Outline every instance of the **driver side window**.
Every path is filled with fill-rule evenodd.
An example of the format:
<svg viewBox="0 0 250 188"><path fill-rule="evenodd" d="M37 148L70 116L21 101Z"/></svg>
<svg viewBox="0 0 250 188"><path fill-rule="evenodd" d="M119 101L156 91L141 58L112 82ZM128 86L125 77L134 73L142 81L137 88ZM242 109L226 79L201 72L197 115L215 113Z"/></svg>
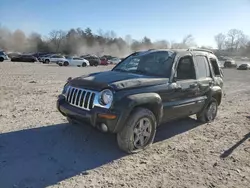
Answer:
<svg viewBox="0 0 250 188"><path fill-rule="evenodd" d="M187 56L186 57L182 57L179 61L177 68L176 77L177 80L196 79L196 75L194 65L192 58L193 57Z"/></svg>

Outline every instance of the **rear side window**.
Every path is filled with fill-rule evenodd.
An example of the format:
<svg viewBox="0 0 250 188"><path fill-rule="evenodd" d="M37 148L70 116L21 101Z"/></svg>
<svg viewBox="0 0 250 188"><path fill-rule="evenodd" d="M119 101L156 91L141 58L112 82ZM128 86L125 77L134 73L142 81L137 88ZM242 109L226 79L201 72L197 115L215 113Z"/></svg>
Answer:
<svg viewBox="0 0 250 188"><path fill-rule="evenodd" d="M214 76L220 76L220 72L217 60L215 59L210 58L210 60L214 74L216 75Z"/></svg>
<svg viewBox="0 0 250 188"><path fill-rule="evenodd" d="M208 61L206 57L204 56L196 56L194 57L195 63L195 65L197 70L196 72L198 80L199 78L203 78L210 77L210 71Z"/></svg>

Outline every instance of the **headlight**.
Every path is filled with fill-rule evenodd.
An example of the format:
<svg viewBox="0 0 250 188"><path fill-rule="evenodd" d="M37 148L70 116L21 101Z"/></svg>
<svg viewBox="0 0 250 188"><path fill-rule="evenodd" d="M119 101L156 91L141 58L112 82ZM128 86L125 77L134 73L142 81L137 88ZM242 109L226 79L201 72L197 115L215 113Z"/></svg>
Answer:
<svg viewBox="0 0 250 188"><path fill-rule="evenodd" d="M111 90L107 89L103 90L100 94L99 102L102 106L103 105L111 104L113 100L113 94Z"/></svg>
<svg viewBox="0 0 250 188"><path fill-rule="evenodd" d="M62 94L64 94L65 95L69 86L70 85L66 84L65 85L63 89Z"/></svg>

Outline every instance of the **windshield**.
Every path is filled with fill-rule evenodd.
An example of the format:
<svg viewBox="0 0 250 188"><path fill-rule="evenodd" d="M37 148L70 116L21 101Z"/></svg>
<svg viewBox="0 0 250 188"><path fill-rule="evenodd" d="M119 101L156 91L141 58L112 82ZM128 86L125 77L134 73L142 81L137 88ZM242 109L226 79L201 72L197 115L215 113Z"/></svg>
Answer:
<svg viewBox="0 0 250 188"><path fill-rule="evenodd" d="M0 55L5 55L7 54L3 51L0 51Z"/></svg>
<svg viewBox="0 0 250 188"><path fill-rule="evenodd" d="M164 51L157 51L159 52L145 53L133 55L129 57L116 66L113 70L114 71L128 72L140 74L156 76L165 77L170 77L173 60L173 54L172 52Z"/></svg>

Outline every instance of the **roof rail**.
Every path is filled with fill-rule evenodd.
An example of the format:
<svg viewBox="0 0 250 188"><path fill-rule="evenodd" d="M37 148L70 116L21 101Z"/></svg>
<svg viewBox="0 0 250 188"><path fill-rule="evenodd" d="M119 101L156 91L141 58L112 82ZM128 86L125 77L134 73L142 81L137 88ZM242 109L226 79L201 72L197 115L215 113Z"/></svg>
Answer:
<svg viewBox="0 0 250 188"><path fill-rule="evenodd" d="M214 54L214 52L210 50L204 49L189 49L186 51L198 51L207 52L213 54Z"/></svg>

